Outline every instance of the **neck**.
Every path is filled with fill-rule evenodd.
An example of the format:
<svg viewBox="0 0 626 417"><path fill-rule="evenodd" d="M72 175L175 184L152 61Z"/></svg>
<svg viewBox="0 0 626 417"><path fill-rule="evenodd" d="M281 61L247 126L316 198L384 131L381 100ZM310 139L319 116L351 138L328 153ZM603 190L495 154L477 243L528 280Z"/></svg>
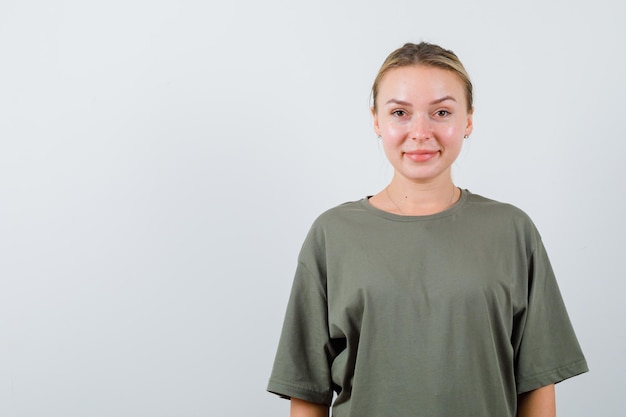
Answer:
<svg viewBox="0 0 626 417"><path fill-rule="evenodd" d="M460 190L453 183L450 177L431 183L417 183L405 180L394 176L394 178L384 191L386 197L389 201L388 207L399 214L404 215L425 215L432 214L443 211L454 205L460 196Z"/></svg>

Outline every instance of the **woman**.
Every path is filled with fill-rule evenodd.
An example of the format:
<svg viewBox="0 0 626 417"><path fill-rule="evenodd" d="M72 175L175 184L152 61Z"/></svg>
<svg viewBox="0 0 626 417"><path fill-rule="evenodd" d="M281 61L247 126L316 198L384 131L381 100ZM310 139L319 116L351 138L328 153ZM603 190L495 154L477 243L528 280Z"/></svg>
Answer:
<svg viewBox="0 0 626 417"><path fill-rule="evenodd" d="M378 73L372 89L374 128L395 171L391 183L376 195L330 209L315 221L302 247L284 325L268 390L291 400L291 416L327 416L331 405L334 416L368 417L555 416L554 384L588 369L571 326L541 239L531 220L521 210L457 188L452 181L451 166L472 131L472 84L457 55L433 44L406 44L388 57Z"/></svg>

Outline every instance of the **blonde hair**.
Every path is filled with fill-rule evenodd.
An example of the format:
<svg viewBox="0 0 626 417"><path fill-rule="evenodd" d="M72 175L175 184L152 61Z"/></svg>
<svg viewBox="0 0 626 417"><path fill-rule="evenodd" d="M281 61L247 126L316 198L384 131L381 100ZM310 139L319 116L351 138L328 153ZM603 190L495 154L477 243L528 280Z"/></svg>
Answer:
<svg viewBox="0 0 626 417"><path fill-rule="evenodd" d="M422 42L418 44L406 43L400 48L392 52L386 59L378 72L372 87L372 108L376 113L376 101L380 83L386 73L392 69L406 66L417 65L421 65L438 68L450 71L458 76L464 87L468 112L472 110L473 104L473 89L471 81L467 72L458 57L451 51L434 44Z"/></svg>

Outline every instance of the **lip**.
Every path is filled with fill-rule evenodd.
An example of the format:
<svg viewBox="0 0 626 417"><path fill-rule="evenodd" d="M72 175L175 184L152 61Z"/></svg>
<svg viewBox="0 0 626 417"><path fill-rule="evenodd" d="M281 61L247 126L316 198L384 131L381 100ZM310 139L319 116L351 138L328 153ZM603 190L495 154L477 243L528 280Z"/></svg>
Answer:
<svg viewBox="0 0 626 417"><path fill-rule="evenodd" d="M416 150L414 151L410 151L404 152L404 155L411 160L415 162L424 162L429 160L433 158L439 154L439 150Z"/></svg>

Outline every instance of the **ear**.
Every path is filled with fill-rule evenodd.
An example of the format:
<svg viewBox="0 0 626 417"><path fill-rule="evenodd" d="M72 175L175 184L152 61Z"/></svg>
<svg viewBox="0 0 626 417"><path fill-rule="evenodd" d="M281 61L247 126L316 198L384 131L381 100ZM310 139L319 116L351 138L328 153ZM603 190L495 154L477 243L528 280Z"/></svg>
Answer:
<svg viewBox="0 0 626 417"><path fill-rule="evenodd" d="M374 107L373 106L370 110L372 115L373 121L373 127L375 132L377 136L380 136L380 129L379 122L376 111Z"/></svg>
<svg viewBox="0 0 626 417"><path fill-rule="evenodd" d="M468 112L466 128L465 129L465 133L463 133L467 136L470 136L473 130L473 116L474 110L473 106L469 112Z"/></svg>

